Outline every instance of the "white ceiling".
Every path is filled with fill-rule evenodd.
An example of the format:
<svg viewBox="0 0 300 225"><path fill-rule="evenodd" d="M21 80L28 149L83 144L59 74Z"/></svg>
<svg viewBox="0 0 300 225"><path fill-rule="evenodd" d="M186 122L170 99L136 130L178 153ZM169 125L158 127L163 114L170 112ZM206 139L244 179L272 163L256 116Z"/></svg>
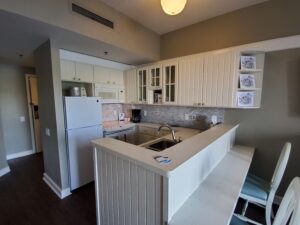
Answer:
<svg viewBox="0 0 300 225"><path fill-rule="evenodd" d="M160 3L160 0L100 0L115 9L133 19L144 25L144 26L157 33L162 34L199 22L242 8L267 1L268 0L188 0L185 8L183 12L176 16L169 16L163 13Z"/></svg>

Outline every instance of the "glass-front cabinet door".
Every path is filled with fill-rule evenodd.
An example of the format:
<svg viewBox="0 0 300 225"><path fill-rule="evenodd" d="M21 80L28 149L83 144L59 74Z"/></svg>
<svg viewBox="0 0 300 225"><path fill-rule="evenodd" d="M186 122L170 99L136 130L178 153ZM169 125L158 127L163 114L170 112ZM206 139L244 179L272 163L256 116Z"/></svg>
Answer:
<svg viewBox="0 0 300 225"><path fill-rule="evenodd" d="M152 66L149 68L150 80L150 87L156 89L161 89L162 87L162 76L161 65L154 65L156 66Z"/></svg>
<svg viewBox="0 0 300 225"><path fill-rule="evenodd" d="M177 101L177 94L178 66L178 62L176 61L177 62L172 62L164 64L163 67L163 86L164 84L163 91L163 102L166 103L176 103Z"/></svg>
<svg viewBox="0 0 300 225"><path fill-rule="evenodd" d="M138 101L142 103L146 103L147 101L147 69L145 68L143 68L138 70Z"/></svg>

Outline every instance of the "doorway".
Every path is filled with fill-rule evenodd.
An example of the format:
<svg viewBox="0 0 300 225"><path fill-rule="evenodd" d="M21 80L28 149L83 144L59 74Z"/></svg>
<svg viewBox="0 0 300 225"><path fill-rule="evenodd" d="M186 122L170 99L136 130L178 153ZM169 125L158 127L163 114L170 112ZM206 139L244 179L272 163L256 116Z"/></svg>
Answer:
<svg viewBox="0 0 300 225"><path fill-rule="evenodd" d="M27 73L26 78L26 79L27 101L29 113L30 126L31 132L33 150L36 152L42 152L41 130L40 125L39 110L38 97L38 93L37 76L32 74L28 74Z"/></svg>

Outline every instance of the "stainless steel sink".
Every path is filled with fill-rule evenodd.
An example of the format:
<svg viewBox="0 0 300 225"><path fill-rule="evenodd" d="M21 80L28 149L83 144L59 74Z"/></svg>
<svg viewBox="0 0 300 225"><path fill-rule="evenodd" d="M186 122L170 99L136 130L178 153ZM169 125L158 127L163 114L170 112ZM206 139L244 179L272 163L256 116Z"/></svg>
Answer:
<svg viewBox="0 0 300 225"><path fill-rule="evenodd" d="M145 147L148 149L156 151L162 151L177 144L178 143L180 142L175 142L171 140L165 139L161 139L159 140L158 141L147 146Z"/></svg>

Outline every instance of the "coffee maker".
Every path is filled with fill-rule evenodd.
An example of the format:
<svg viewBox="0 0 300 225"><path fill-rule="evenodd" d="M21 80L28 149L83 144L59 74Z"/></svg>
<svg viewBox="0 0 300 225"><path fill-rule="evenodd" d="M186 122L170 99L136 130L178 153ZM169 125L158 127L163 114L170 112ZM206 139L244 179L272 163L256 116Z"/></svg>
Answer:
<svg viewBox="0 0 300 225"><path fill-rule="evenodd" d="M139 123L141 120L141 109L132 109L132 117L131 121L134 123Z"/></svg>

